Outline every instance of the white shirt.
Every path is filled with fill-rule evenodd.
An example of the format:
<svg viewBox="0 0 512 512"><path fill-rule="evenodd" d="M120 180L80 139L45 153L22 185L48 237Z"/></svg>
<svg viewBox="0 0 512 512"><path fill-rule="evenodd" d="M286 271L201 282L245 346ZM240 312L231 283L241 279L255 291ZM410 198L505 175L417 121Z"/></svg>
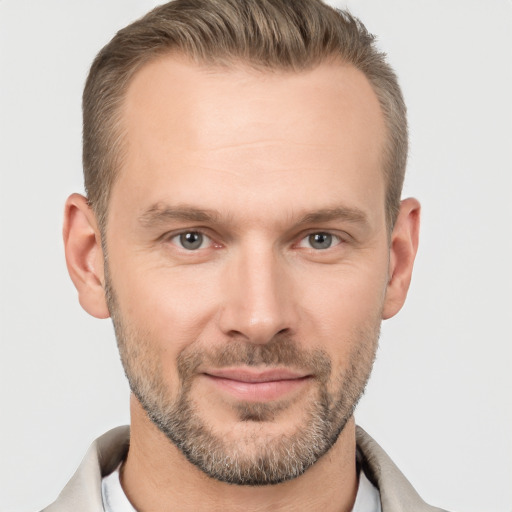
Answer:
<svg viewBox="0 0 512 512"><path fill-rule="evenodd" d="M369 480L365 475L364 471L360 470L358 490L356 498L352 512L381 512L381 504L379 491Z"/></svg>
<svg viewBox="0 0 512 512"><path fill-rule="evenodd" d="M123 490L120 481L119 466L114 472L102 478L102 495L103 505L105 512L136 512ZM380 494L378 490L368 479L362 470L360 472L358 491L352 512L381 512Z"/></svg>
<svg viewBox="0 0 512 512"><path fill-rule="evenodd" d="M102 495L103 507L105 512L136 512L125 494L120 482L120 475L119 471L121 464L116 469L116 470L102 479Z"/></svg>

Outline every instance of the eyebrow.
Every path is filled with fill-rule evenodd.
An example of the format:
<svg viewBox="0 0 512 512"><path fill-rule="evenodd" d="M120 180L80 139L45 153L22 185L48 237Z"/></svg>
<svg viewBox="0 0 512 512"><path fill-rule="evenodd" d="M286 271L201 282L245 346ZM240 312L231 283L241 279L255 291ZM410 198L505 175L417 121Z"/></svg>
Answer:
<svg viewBox="0 0 512 512"><path fill-rule="evenodd" d="M205 223L218 221L219 215L215 210L201 209L187 206L179 207L170 207L157 203L144 212L138 219L139 223L145 227L149 227L171 221L200 222L205 222Z"/></svg>
<svg viewBox="0 0 512 512"><path fill-rule="evenodd" d="M151 207L139 216L138 220L141 225L145 227L150 227L172 221L215 223L220 222L221 216L216 210L204 209L188 206L179 206L173 207L165 205L161 203L157 203ZM313 224L318 224L335 221L344 221L366 225L368 224L368 219L366 214L361 210L357 208L341 207L334 208L322 209L305 214L295 225L297 227Z"/></svg>
<svg viewBox="0 0 512 512"><path fill-rule="evenodd" d="M299 226L309 224L315 224L341 220L353 223L368 224L368 219L366 214L361 210L357 208L339 207L337 208L323 209L306 214L301 218L297 224Z"/></svg>

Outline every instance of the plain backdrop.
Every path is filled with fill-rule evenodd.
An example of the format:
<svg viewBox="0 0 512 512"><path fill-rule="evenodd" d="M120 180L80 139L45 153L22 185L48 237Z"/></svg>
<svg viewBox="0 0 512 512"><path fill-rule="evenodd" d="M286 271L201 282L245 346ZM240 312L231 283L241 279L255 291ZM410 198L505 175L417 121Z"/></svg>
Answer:
<svg viewBox="0 0 512 512"><path fill-rule="evenodd" d="M396 319L385 322L374 374L356 415L358 422L384 447L426 500L454 511L485 512L512 511L512 227L512 3L507 0L354 0L347 4L377 36L399 76L410 111L411 149L405 195L417 196L423 203L422 239L408 302ZM64 200L72 191L82 191L81 160L81 94L87 70L96 52L122 27L158 3L151 0L0 0L0 339L0 510L32 512L53 501L78 465L91 441L109 428L128 422L128 388L119 362L110 321L95 320L82 311L66 271L60 232Z"/></svg>

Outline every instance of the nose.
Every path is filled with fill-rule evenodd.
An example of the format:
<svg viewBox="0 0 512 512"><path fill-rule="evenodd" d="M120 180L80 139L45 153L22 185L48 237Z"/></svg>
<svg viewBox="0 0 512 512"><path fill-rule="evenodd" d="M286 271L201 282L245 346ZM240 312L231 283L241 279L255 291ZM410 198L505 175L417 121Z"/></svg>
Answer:
<svg viewBox="0 0 512 512"><path fill-rule="evenodd" d="M224 281L224 298L219 317L219 327L224 334L230 337L243 338L252 343L263 344L268 342L278 334L293 334L296 330L298 317L295 303L296 298L293 292L293 281L285 261L271 249L260 248L259 250L240 251L227 266Z"/></svg>

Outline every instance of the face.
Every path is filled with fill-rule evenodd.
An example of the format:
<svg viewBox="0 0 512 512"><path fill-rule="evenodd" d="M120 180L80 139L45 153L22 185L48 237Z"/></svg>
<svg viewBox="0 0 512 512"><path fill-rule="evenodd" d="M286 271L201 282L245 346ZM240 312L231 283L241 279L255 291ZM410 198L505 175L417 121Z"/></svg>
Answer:
<svg viewBox="0 0 512 512"><path fill-rule="evenodd" d="M302 73L260 72L244 68L208 70L173 56L145 65L130 85L122 113L127 146L123 165L112 191L105 241L107 297L125 369L135 395L155 425L195 464L213 478L239 484L272 484L300 475L335 443L363 391L373 363L388 281L389 249L385 217L385 189L381 161L386 130L377 100L365 77L352 67L330 63Z"/></svg>

